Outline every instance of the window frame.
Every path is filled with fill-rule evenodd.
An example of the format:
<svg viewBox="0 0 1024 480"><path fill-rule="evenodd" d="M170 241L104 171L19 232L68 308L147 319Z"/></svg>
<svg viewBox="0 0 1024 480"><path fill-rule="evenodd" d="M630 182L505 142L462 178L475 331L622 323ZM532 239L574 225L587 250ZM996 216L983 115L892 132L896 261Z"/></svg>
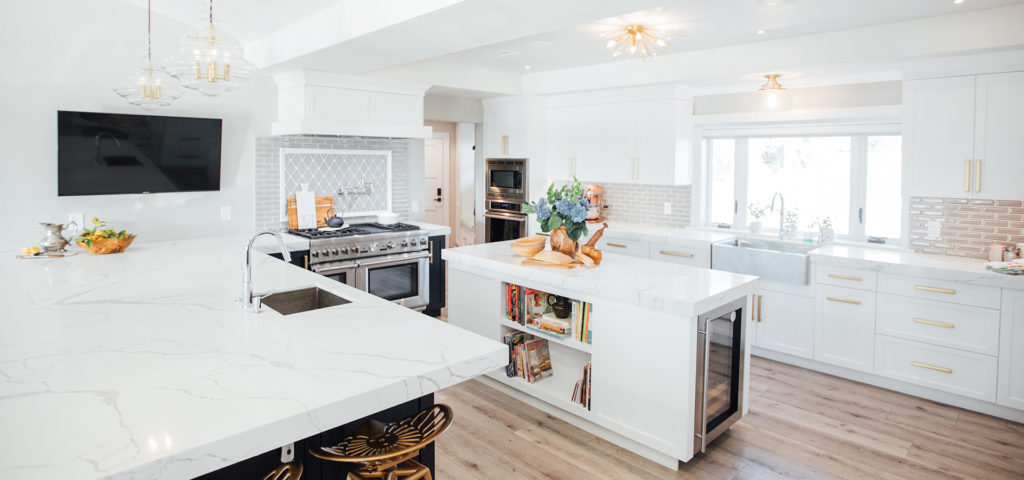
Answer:
<svg viewBox="0 0 1024 480"><path fill-rule="evenodd" d="M703 156L702 160L704 181L702 215L706 227L719 227L721 222L712 222L712 198L714 194L712 160L714 152L714 140L734 139L734 213L730 228L743 228L747 226L748 206L750 202L747 196L749 139L771 137L819 137L834 136L851 137L849 234L835 237L841 240L867 243L866 220L868 214L866 205L868 188L867 183L868 138L874 136L901 136L900 124L880 124L850 125L817 125L766 127L761 128L753 127L727 128L701 131ZM778 233L772 222L762 220L764 232ZM901 244L903 238L887 237L884 244L897 246ZM905 232L905 218L901 215L900 233ZM900 197L905 201L901 191Z"/></svg>

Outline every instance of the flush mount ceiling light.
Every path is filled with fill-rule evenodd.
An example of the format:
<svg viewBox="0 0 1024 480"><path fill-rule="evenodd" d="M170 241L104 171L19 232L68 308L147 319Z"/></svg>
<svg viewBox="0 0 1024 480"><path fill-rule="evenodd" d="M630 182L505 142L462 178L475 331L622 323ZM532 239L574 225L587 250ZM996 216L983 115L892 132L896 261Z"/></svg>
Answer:
<svg viewBox="0 0 1024 480"><path fill-rule="evenodd" d="M676 33L668 32L642 25L631 25L626 27L604 32L600 38L608 38L606 45L606 50L612 51L612 57L617 58L624 55L627 60L639 55L643 61L648 57L656 57L664 54L669 44L669 39L674 36L683 36Z"/></svg>
<svg viewBox="0 0 1024 480"><path fill-rule="evenodd" d="M184 93L179 82L168 74L163 68L153 62L151 50L151 2L148 2L147 21L147 37L144 57L139 65L130 71L123 82L113 90L131 104L150 110L169 105Z"/></svg>
<svg viewBox="0 0 1024 480"><path fill-rule="evenodd" d="M209 21L205 28L187 33L180 40L178 53L170 59L165 67L169 73L180 80L184 86L209 96L218 96L224 93L236 90L255 72L255 66L244 58L241 43L214 25L213 0L210 0L208 14L204 19Z"/></svg>
<svg viewBox="0 0 1024 480"><path fill-rule="evenodd" d="M786 99L785 92L786 90L778 81L780 74L769 74L763 76L768 80L760 87L759 92L765 93L765 103L768 108L773 109L781 106Z"/></svg>

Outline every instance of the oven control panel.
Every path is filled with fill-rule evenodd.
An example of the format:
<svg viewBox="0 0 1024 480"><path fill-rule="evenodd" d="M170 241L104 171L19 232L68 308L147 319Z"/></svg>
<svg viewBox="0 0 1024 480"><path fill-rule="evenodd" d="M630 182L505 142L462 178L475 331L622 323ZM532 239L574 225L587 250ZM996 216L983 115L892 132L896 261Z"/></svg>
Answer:
<svg viewBox="0 0 1024 480"><path fill-rule="evenodd" d="M422 232L400 232L381 235L368 236L331 239L318 239L311 241L310 252L310 260L315 263L385 255L422 251L429 249L429 239L427 234Z"/></svg>

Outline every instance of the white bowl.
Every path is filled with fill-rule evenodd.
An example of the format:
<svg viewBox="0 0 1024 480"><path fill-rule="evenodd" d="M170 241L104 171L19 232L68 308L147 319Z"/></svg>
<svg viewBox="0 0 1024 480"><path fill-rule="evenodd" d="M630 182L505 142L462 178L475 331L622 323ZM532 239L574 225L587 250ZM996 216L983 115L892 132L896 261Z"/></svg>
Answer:
<svg viewBox="0 0 1024 480"><path fill-rule="evenodd" d="M387 224L385 225L391 224L398 223L399 219L398 215L391 212L383 213L377 215L377 221L382 224Z"/></svg>

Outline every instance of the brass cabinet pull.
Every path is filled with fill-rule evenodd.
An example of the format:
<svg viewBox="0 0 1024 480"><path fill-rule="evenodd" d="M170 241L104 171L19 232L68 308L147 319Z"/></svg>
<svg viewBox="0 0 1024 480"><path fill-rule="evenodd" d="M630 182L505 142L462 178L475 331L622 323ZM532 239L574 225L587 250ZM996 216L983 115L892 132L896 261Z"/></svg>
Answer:
<svg viewBox="0 0 1024 480"><path fill-rule="evenodd" d="M951 323L940 322L919 318L913 318L913 321L916 323L929 325L952 329L955 325Z"/></svg>
<svg viewBox="0 0 1024 480"><path fill-rule="evenodd" d="M981 186L982 164L982 159L976 159L975 185L975 191L980 193Z"/></svg>
<svg viewBox="0 0 1024 480"><path fill-rule="evenodd" d="M860 305L861 301L857 300L841 298L837 297L827 296L827 300L832 301L850 304L856 305Z"/></svg>
<svg viewBox="0 0 1024 480"><path fill-rule="evenodd" d="M860 281L864 280L861 277L845 275L832 273L828 273L828 277L846 280L856 281Z"/></svg>
<svg viewBox="0 0 1024 480"><path fill-rule="evenodd" d="M432 264L434 263L434 243L436 242L430 241L429 244L429 263Z"/></svg>
<svg viewBox="0 0 1024 480"><path fill-rule="evenodd" d="M757 322L762 322L762 302L763 296L761 295L757 295L758 299L757 306Z"/></svg>
<svg viewBox="0 0 1024 480"><path fill-rule="evenodd" d="M622 244L612 243L610 243L610 242L605 245L618 248L627 248L627 246Z"/></svg>
<svg viewBox="0 0 1024 480"><path fill-rule="evenodd" d="M957 291L950 289L946 289L934 287L918 285L915 285L915 289L923 291L934 292L934 293L955 294Z"/></svg>
<svg viewBox="0 0 1024 480"><path fill-rule="evenodd" d="M504 134L501 138L502 146L502 154L506 154L505 155L509 154L509 136Z"/></svg>
<svg viewBox="0 0 1024 480"><path fill-rule="evenodd" d="M304 269L309 270L309 257L308 255L304 255Z"/></svg>
<svg viewBox="0 0 1024 480"><path fill-rule="evenodd" d="M970 159L965 159L964 176L964 192L970 192L971 163Z"/></svg>
<svg viewBox="0 0 1024 480"><path fill-rule="evenodd" d="M952 373L952 370L948 368L936 366L916 361L912 361L911 364L914 366L927 369L949 374Z"/></svg>
<svg viewBox="0 0 1024 480"><path fill-rule="evenodd" d="M693 258L694 254L679 252L670 251L664 250L660 250L660 254L664 255L680 257L685 258Z"/></svg>

